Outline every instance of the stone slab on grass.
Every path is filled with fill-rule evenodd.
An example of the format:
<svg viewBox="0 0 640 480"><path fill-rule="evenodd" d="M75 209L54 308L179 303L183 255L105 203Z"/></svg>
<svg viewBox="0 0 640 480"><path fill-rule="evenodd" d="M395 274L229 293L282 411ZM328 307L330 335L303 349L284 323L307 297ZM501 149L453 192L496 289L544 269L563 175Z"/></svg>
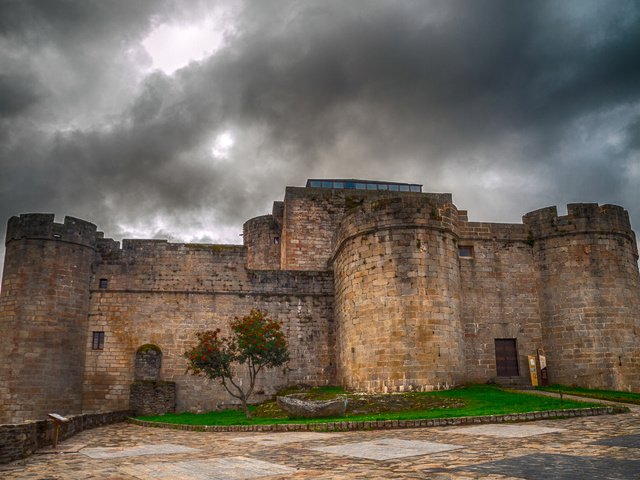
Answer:
<svg viewBox="0 0 640 480"><path fill-rule="evenodd" d="M484 476L495 475L503 475L511 478L515 477L530 480L548 479L561 480L603 479L618 480L637 479L640 472L640 460L627 460L611 458L578 456L554 454L538 453L483 463L477 465L461 467L455 470L459 471L480 473Z"/></svg>
<svg viewBox="0 0 640 480"><path fill-rule="evenodd" d="M544 427L534 425L520 424L507 425L497 424L482 425L467 427L456 428L448 430L448 432L466 435L499 437L510 438L522 438L537 435L560 432L565 429Z"/></svg>
<svg viewBox="0 0 640 480"><path fill-rule="evenodd" d="M140 478L148 479L185 480L237 480L250 479L278 475L288 475L298 471L294 468L242 456L234 457L219 458L207 460L198 460L175 462L158 462L132 465L120 468L121 472Z"/></svg>
<svg viewBox="0 0 640 480"><path fill-rule="evenodd" d="M324 440L329 438L341 436L341 434L331 433L309 432L293 432L289 433L266 434L243 436L230 439L230 441L247 443L248 442L254 442L263 445L279 445L298 442L306 442L320 440Z"/></svg>
<svg viewBox="0 0 640 480"><path fill-rule="evenodd" d="M387 438L378 440L313 448L311 450L339 455L377 460L386 460L437 453L456 449L465 448L463 446L424 441L404 440Z"/></svg>
<svg viewBox="0 0 640 480"><path fill-rule="evenodd" d="M148 455L160 455L186 453L193 453L201 451L194 448L171 444L153 444L151 445L143 445L132 447L126 447L122 448L116 447L92 448L85 448L79 451L88 457L96 459L107 459L139 456Z"/></svg>

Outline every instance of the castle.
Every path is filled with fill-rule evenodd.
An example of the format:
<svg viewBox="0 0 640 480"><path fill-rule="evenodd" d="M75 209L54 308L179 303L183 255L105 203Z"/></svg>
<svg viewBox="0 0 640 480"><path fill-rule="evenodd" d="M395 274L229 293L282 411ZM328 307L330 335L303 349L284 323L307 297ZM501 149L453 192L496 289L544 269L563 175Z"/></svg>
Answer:
<svg viewBox="0 0 640 480"><path fill-rule="evenodd" d="M195 332L216 327L227 329L230 320L258 307L282 322L290 344L291 359L286 367L265 372L260 379L258 399L287 384L338 385L365 392L442 389L465 382L528 379L527 356L544 349L550 382L636 391L640 391L640 284L636 241L625 209L614 205L570 204L564 217L553 206L528 213L516 224L473 222L453 204L451 194L422 193L421 185L351 180L309 180L306 187L287 187L283 201L275 201L272 213L245 222L242 245L171 243L159 240L122 240L122 244L106 237L90 222L68 217L56 224L51 214L28 214L9 218L0 308L0 424L42 418L48 412L73 413L127 410L139 355L145 351L162 355L154 378L175 383L178 411L209 411L231 402L219 384L186 374L183 353L195 343Z"/></svg>

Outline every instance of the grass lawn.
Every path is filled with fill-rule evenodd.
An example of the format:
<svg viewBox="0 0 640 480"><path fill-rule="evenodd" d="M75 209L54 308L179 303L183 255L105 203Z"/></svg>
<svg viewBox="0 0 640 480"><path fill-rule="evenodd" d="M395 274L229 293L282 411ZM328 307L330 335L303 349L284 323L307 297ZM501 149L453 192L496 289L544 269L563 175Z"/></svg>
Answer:
<svg viewBox="0 0 640 480"><path fill-rule="evenodd" d="M636 393L620 391L596 389L591 389L579 387L572 387L557 384L549 386L541 387L536 387L540 390L566 394L573 394L593 398L626 403L640 404L640 393Z"/></svg>
<svg viewBox="0 0 640 480"><path fill-rule="evenodd" d="M202 425L245 425L295 423L311 423L340 421L405 420L506 414L590 407L595 404L564 400L532 394L526 394L507 391L495 386L483 385L470 385L451 390L432 392L413 392L409 393L371 396L366 395L346 394L350 403L355 405L346 417L313 419L288 419L285 413L273 408L274 400L251 408L254 418L247 420L243 412L239 410L216 411L203 414L186 413L136 417L141 420L177 424ZM334 387L315 389L318 395L311 394L313 398L332 398L343 393L342 389ZM379 399L369 402L370 398ZM326 389L333 388L333 392Z"/></svg>

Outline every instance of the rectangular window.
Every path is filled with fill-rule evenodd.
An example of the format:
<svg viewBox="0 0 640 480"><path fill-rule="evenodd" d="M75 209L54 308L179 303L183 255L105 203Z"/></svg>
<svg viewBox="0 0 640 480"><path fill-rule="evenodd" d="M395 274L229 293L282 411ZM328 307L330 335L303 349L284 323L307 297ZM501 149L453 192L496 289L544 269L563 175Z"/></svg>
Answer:
<svg viewBox="0 0 640 480"><path fill-rule="evenodd" d="M108 279L102 278L99 281L99 287L100 289L104 289L108 288Z"/></svg>
<svg viewBox="0 0 640 480"><path fill-rule="evenodd" d="M363 190L366 189L366 184L362 183L356 183L355 186L355 188L359 190Z"/></svg>
<svg viewBox="0 0 640 480"><path fill-rule="evenodd" d="M95 350L100 350L104 349L105 333L104 331L94 331L93 333L92 344L92 349Z"/></svg>
<svg viewBox="0 0 640 480"><path fill-rule="evenodd" d="M459 252L459 257L464 258L473 258L474 254L473 247L471 246L459 246L458 250Z"/></svg>
<svg viewBox="0 0 640 480"><path fill-rule="evenodd" d="M389 185L389 190L392 191L399 191L398 185Z"/></svg>
<svg viewBox="0 0 640 480"><path fill-rule="evenodd" d="M400 191L403 192L409 192L410 190L410 189L409 185L400 185L399 188Z"/></svg>
<svg viewBox="0 0 640 480"><path fill-rule="evenodd" d="M334 182L333 184L335 189L341 189L345 188L344 183L345 182Z"/></svg>
<svg viewBox="0 0 640 480"><path fill-rule="evenodd" d="M310 187L317 188L321 187L321 185L322 185L320 181L317 181L313 180L315 181L310 181Z"/></svg>
<svg viewBox="0 0 640 480"><path fill-rule="evenodd" d="M411 192L421 193L421 187L417 185L411 185L410 188Z"/></svg>
<svg viewBox="0 0 640 480"><path fill-rule="evenodd" d="M377 190L377 184L367 184L367 190Z"/></svg>

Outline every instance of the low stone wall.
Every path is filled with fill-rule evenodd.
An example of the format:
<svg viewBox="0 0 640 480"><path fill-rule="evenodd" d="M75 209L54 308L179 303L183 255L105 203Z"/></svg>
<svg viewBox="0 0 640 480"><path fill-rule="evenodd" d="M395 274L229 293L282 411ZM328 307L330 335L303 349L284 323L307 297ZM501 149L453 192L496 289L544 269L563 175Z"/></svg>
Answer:
<svg viewBox="0 0 640 480"><path fill-rule="evenodd" d="M52 444L54 420L47 420L29 421L18 424L0 424L0 464L6 463L29 456L38 449ZM69 422L61 422L58 437L59 442L84 430L100 426L124 421L132 413L129 411L112 412L91 414L82 414L69 416Z"/></svg>
<svg viewBox="0 0 640 480"><path fill-rule="evenodd" d="M130 389L130 409L133 410L135 415L154 415L175 412L176 404L176 386L175 382L156 381L148 381L137 381L131 384Z"/></svg>
<svg viewBox="0 0 640 480"><path fill-rule="evenodd" d="M605 406L601 407L584 408L500 415L459 417L430 419L408 420L349 421L294 424L244 425L227 426L211 425L187 425L142 421L131 417L126 422L141 426L191 431L222 432L261 432L268 431L272 432L309 431L348 431L435 427L453 425L462 425L530 421L546 419L555 419L625 413L629 413L629 408L617 406Z"/></svg>

